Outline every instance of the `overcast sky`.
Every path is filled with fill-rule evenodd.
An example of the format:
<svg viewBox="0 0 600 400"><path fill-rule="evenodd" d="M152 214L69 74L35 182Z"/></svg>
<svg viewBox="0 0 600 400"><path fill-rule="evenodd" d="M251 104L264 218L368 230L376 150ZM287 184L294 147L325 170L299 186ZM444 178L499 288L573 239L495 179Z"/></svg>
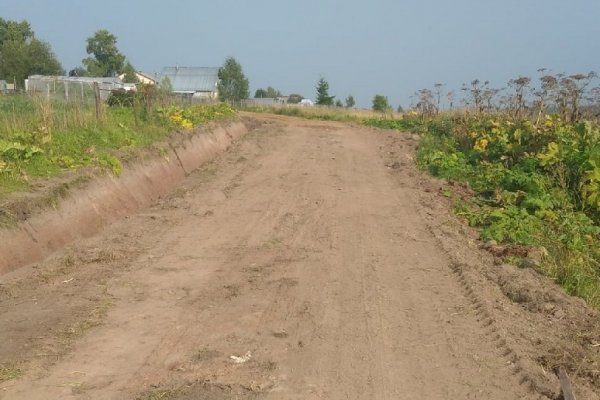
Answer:
<svg viewBox="0 0 600 400"><path fill-rule="evenodd" d="M218 0L212 1L184 0L0 0L0 16L6 19L30 21L38 38L49 42L66 70L80 65L85 53L85 40L99 29L107 29L118 37L118 47L140 71L158 72L165 66L221 66L226 56L233 56L240 62L250 82L252 93L259 87L272 86L285 93L299 93L314 100L316 82L322 76L330 82L330 93L343 100L348 94L353 94L360 106L369 107L374 94L386 94L393 106L408 106L415 91L438 82L446 83L448 88L459 89L463 83L477 78L490 81L494 87L503 87L509 79L522 75L536 77L538 68L544 67L556 72L576 73L600 70L600 0L370 0Z"/></svg>

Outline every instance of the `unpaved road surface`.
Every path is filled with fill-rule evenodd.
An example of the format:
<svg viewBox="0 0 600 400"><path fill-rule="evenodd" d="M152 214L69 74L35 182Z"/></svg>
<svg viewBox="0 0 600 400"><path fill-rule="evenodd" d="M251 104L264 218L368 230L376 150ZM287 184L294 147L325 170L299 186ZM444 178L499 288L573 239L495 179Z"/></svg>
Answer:
<svg viewBox="0 0 600 400"><path fill-rule="evenodd" d="M493 276L484 277L468 263L491 263L462 228L439 228L452 219L414 166L415 136L337 124L262 116L264 126L248 134L222 157L192 174L177 191L144 212L105 229L97 237L77 243L44 262L0 278L0 361L23 376L0 383L0 399L530 399L557 394L555 376L541 367L529 343L548 336L539 325L556 323L555 314L530 311L507 298ZM593 399L593 364L578 379L577 388ZM553 304L570 304L570 300L557 300Z"/></svg>

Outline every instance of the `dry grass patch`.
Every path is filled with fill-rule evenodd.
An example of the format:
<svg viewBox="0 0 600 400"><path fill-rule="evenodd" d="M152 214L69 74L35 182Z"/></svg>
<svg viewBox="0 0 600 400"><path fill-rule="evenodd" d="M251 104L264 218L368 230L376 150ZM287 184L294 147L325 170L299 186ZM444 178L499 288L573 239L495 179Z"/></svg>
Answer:
<svg viewBox="0 0 600 400"><path fill-rule="evenodd" d="M23 371L14 364L4 363L0 363L0 383L8 381L14 379L18 378L23 375Z"/></svg>

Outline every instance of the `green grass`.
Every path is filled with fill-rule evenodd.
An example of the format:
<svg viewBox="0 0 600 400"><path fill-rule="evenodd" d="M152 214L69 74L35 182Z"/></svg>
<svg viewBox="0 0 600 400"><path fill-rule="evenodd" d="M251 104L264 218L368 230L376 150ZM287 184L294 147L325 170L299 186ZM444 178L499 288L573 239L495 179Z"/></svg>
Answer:
<svg viewBox="0 0 600 400"><path fill-rule="evenodd" d="M0 97L0 195L27 189L32 182L52 177L69 170L77 170L83 167L92 166L109 171L116 175L121 173L123 159L134 153L135 149L146 147L165 138L175 129L191 128L207 122L231 117L234 113L232 109L222 104L205 106L183 107L172 106L164 109L154 109L149 113L142 109L130 107L103 107L103 117L97 121L94 107L85 105L60 103L48 101L44 98L22 96ZM173 118L175 112L184 115L185 127L181 119Z"/></svg>
<svg viewBox="0 0 600 400"><path fill-rule="evenodd" d="M340 107L311 107L289 106L285 107L281 106L275 107L247 107L242 109L245 111L260 113L270 113L280 115L293 116L308 119L354 123L360 124L369 119L375 120L401 118L401 114L393 112L385 114L368 110L356 109L351 109Z"/></svg>
<svg viewBox="0 0 600 400"><path fill-rule="evenodd" d="M327 121L333 121L359 124L378 128L391 129L396 129L404 131L413 131L422 125L421 119L413 115L409 115L392 111L384 113L360 109L352 109L337 107L305 107L293 106L283 107L250 107L244 108L245 111L261 113L270 113L278 115L293 116L308 119Z"/></svg>

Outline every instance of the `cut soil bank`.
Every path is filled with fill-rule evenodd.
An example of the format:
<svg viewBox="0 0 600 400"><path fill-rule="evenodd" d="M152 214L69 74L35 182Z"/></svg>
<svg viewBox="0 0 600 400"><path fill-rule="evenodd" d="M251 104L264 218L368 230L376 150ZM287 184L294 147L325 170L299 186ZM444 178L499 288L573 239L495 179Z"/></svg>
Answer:
<svg viewBox="0 0 600 400"><path fill-rule="evenodd" d="M17 210L10 213L20 220L14 225L0 229L0 275L6 273L33 262L39 261L50 254L79 238L92 236L103 226L128 215L150 204L158 198L173 189L186 175L228 148L230 144L248 131L247 125L251 125L250 120L207 125L189 133L174 134L169 142L154 146L160 149L157 153L126 165L123 172L118 178L108 173L102 176L83 177L79 176L58 186L63 190L52 189L50 194L41 194L47 206L29 217L30 211L19 210L19 206L9 204L1 208ZM79 181L93 180L71 190L65 188L76 186ZM14 203L24 203L22 199Z"/></svg>

